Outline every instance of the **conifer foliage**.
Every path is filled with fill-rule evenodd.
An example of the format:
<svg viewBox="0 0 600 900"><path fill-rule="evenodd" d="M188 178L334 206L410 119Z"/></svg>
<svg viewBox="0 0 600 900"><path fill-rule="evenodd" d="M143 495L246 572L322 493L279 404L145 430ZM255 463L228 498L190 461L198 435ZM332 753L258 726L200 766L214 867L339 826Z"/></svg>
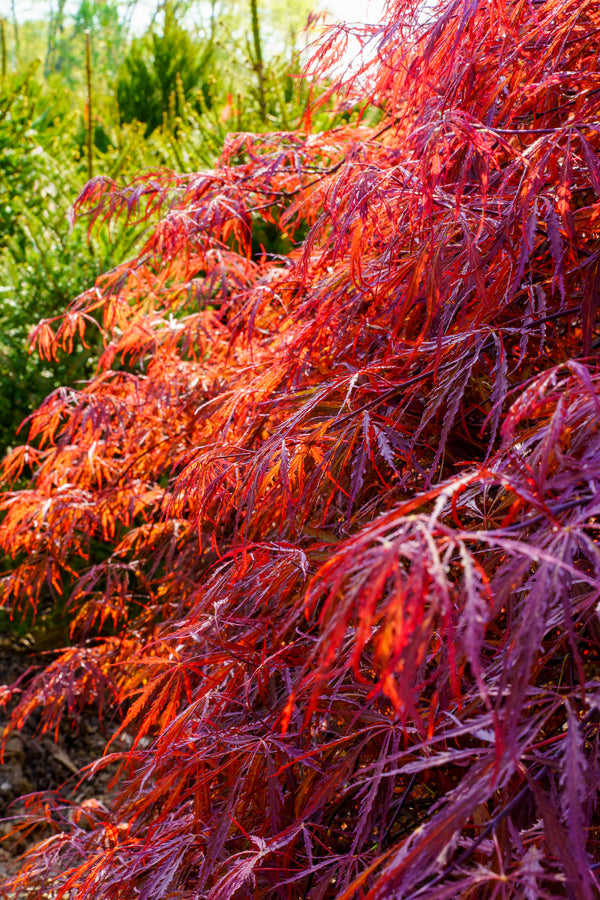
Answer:
<svg viewBox="0 0 600 900"><path fill-rule="evenodd" d="M10 728L37 711L45 728L60 728L93 701L110 726L132 736L128 753L108 748L104 761L120 764L109 806L82 810L70 799L40 798L37 813L50 835L25 859L15 887L26 897L103 898L309 898L313 899L596 898L599 890L600 660L600 371L596 354L600 284L600 4L594 0L443 0L436 6L390 0L384 23L358 32L372 52L336 80L340 102L366 101L380 109L378 125L346 125L325 133L300 132L229 136L218 169L193 174L151 173L124 187L103 177L88 183L75 206L97 228L119 219L149 223L147 242L135 260L107 274L57 321L39 324L34 341L42 357L69 350L77 338L100 328L107 348L90 383L53 394L31 418L28 445L14 450L3 466L15 487L2 495L3 603L17 613L56 603L71 624L72 644L22 685ZM291 243L289 253L274 258L258 249L252 233L266 222ZM313 76L340 59L347 34L334 31L313 58Z"/></svg>

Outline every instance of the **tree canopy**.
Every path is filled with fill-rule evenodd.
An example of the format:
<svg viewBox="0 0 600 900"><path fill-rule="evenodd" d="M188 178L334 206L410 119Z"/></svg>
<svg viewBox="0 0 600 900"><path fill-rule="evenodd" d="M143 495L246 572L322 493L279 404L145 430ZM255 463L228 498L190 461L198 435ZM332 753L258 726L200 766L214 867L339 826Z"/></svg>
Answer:
<svg viewBox="0 0 600 900"><path fill-rule="evenodd" d="M45 728L56 729L91 704L132 742L128 752L111 752L91 767L120 763L110 805L83 811L72 797L40 797L24 827L42 820L49 835L25 860L13 888L41 898L50 885L64 898L107 898L369 898L573 898L591 900L598 895L600 747L598 481L600 458L598 338L600 173L599 4L593 0L441 0L436 5L390 0L384 22L357 31L374 51L340 74L347 29L334 29L315 52L310 77L338 71L330 92L342 108L375 106L379 120L313 131L308 107L301 129L267 134L231 133L216 168L195 173L152 172L125 183L100 175L85 186L74 208L95 230L119 221L149 226L138 256L106 273L59 318L38 325L33 342L48 358L99 332L105 344L96 374L82 387L58 389L31 417L28 443L7 456L3 472L15 485L2 496L3 602L17 614L54 605L70 623L71 644L19 687L11 730L35 711ZM268 254L253 237L267 222L288 245Z"/></svg>

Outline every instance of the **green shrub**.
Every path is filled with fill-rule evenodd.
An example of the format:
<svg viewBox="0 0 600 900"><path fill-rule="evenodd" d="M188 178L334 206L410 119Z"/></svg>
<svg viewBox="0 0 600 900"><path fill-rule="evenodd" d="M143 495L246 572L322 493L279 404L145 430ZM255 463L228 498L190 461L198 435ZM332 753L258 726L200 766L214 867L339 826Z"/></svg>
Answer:
<svg viewBox="0 0 600 900"><path fill-rule="evenodd" d="M162 32L151 29L141 37L134 39L120 71L117 84L117 101L121 123L140 121L146 125L146 135L162 124L164 117L174 108L176 113L182 113L185 101L192 102L199 112L212 104L212 85L215 79L210 70L213 48L210 41L203 43L195 39L176 20L172 5L166 5Z"/></svg>

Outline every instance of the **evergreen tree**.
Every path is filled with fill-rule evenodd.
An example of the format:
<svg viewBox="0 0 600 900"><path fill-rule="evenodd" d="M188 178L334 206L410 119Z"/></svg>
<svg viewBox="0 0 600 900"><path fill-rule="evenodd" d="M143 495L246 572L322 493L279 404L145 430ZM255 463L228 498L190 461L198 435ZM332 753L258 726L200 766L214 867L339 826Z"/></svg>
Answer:
<svg viewBox="0 0 600 900"><path fill-rule="evenodd" d="M212 102L212 86L216 80L211 71L213 47L210 41L201 43L193 38L177 21L173 5L167 2L164 7L162 30L158 30L154 27L142 37L134 39L120 71L117 86L117 100L121 122L129 122L135 120L145 123L147 135L161 125L169 110L181 115L184 102L189 101L200 111L210 106Z"/></svg>

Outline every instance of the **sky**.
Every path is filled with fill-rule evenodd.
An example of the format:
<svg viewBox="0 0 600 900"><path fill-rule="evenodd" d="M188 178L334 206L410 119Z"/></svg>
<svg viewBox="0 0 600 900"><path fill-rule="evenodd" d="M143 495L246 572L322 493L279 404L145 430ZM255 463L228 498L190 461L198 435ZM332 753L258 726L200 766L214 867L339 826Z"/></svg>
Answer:
<svg viewBox="0 0 600 900"><path fill-rule="evenodd" d="M333 15L340 20L348 21L371 22L378 22L382 15L384 4L383 0L325 0L325 5L330 8Z"/></svg>

